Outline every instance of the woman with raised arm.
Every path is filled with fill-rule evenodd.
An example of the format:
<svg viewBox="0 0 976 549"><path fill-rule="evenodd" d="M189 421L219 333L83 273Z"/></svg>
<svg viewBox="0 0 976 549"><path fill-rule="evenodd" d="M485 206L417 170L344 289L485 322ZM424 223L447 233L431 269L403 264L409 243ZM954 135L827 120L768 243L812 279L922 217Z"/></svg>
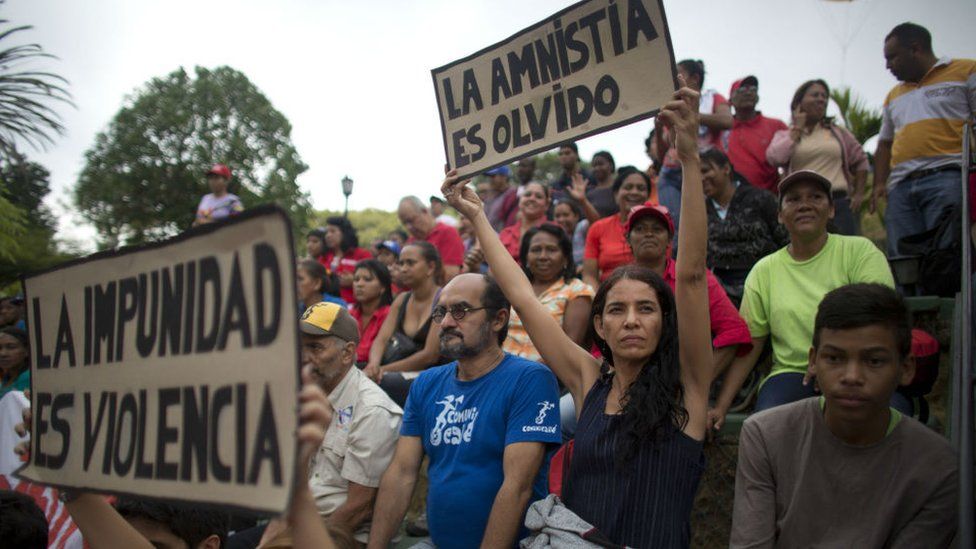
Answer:
<svg viewBox="0 0 976 549"><path fill-rule="evenodd" d="M451 172L441 188L453 207L471 220L490 267L546 363L574 396L579 421L569 473L562 490L567 507L599 530L614 543L636 547L687 547L690 542L690 511L704 465L702 442L706 433L708 391L712 378L711 336L709 331L706 274L706 217L696 140L698 128L698 92L683 87L659 114L664 124L671 128L685 175L679 235L681 252L677 260L675 292L652 270L635 266L620 268L602 283L594 299L590 329L606 360L602 363L572 341L538 300L527 277L499 242L489 224L477 195Z"/></svg>

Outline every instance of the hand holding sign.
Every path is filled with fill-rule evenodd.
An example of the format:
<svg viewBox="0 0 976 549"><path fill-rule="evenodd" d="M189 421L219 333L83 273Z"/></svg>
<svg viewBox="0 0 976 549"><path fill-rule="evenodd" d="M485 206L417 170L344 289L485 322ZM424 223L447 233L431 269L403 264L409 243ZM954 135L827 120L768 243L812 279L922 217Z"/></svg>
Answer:
<svg viewBox="0 0 976 549"><path fill-rule="evenodd" d="M583 0L490 47L432 71L448 165L459 170L458 175L466 177L566 142L599 133L652 116L659 105L674 91L675 64L666 20L659 0Z"/></svg>
<svg viewBox="0 0 976 549"><path fill-rule="evenodd" d="M679 159L684 160L697 158L698 154L699 106L700 94L684 85L684 79L679 74L679 81L683 86L674 93L674 99L663 106L658 116L668 129Z"/></svg>
<svg viewBox="0 0 976 549"><path fill-rule="evenodd" d="M469 179L460 180L458 176L458 172L456 169L448 172L444 181L441 187L441 192L450 205L459 213L471 220L480 213L484 212L483 202L474 190L468 187Z"/></svg>

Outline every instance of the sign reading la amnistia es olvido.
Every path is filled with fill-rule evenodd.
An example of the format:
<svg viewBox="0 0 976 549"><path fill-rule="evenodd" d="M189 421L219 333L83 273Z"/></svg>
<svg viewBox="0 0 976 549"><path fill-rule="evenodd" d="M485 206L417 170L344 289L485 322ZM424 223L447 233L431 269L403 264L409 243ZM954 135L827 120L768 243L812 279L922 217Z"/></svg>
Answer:
<svg viewBox="0 0 976 549"><path fill-rule="evenodd" d="M297 397L300 369L295 276L290 224L283 211L263 206L218 225L210 225L149 247L97 254L23 280L31 341L32 409L32 459L18 473L20 477L61 487L191 501L276 513L286 510L296 460Z"/></svg>
<svg viewBox="0 0 976 549"><path fill-rule="evenodd" d="M675 63L665 16L661 0L584 0L488 48L432 71L448 166L457 169L461 177L477 174L513 160L553 148L560 143L586 137L653 116L671 97L676 88Z"/></svg>

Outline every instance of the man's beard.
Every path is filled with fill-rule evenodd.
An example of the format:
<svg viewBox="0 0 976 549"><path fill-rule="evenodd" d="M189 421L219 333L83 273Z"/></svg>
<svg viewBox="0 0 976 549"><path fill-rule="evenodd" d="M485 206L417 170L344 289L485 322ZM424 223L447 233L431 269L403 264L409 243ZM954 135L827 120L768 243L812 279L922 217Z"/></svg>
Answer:
<svg viewBox="0 0 976 549"><path fill-rule="evenodd" d="M440 336L440 354L444 357L451 360L458 360L464 358L470 358L476 356L486 349L491 343L492 334L490 325L486 323L482 325L478 335L478 339L470 345L466 344L461 333L455 330L447 332L442 332ZM448 335L452 335L457 339L447 344L446 341Z"/></svg>

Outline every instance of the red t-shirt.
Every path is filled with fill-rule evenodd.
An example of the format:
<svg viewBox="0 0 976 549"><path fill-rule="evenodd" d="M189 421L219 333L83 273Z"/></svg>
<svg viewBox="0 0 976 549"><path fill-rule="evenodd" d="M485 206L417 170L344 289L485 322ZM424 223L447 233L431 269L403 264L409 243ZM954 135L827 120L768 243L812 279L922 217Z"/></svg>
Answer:
<svg viewBox="0 0 976 549"><path fill-rule="evenodd" d="M336 258L332 251L328 251L319 257L319 261L331 272L340 275L347 273L353 273L359 261L372 258L372 254L367 250L360 248L353 248L345 253L341 258ZM349 304L355 303L355 299L353 287L340 287L340 297Z"/></svg>
<svg viewBox="0 0 976 549"><path fill-rule="evenodd" d="M747 179L749 183L756 187L764 189L776 194L779 177L776 168L769 164L766 158L766 151L774 134L778 131L788 129L787 125L779 119L765 117L760 112L753 119L746 121L734 120L733 128L729 133L727 150L729 159L736 171Z"/></svg>
<svg viewBox="0 0 976 549"><path fill-rule="evenodd" d="M516 261L520 263L520 250L521 244L522 226L520 220L504 228L499 234L499 239L503 245L509 252ZM542 217L536 225L537 226L547 223L552 223Z"/></svg>
<svg viewBox="0 0 976 549"><path fill-rule="evenodd" d="M713 338L713 348L720 348L732 345L738 345L736 356L745 356L752 348L752 340L750 332L746 323L732 303L721 284L711 271L707 269L706 273L709 304L709 313L710 327ZM675 261L668 257L664 277L665 282L674 290L676 282L675 267Z"/></svg>
<svg viewBox="0 0 976 549"><path fill-rule="evenodd" d="M628 264L634 261L632 253L626 238L625 224L621 223L618 215L612 215L599 220L589 227L584 252L584 259L597 259L600 276L600 281L604 280L619 266Z"/></svg>
<svg viewBox="0 0 976 549"><path fill-rule="evenodd" d="M357 362L367 362L369 358L370 349L382 325L389 313L390 309L389 305L383 306L375 310L367 326L363 326L362 321L362 312L358 305L354 305L348 309L352 317L357 321L360 335L360 339L357 348Z"/></svg>
<svg viewBox="0 0 976 549"><path fill-rule="evenodd" d="M461 266L463 264L464 252L464 245L456 229L445 224L441 223L437 223L434 228L427 236L424 240L430 243L437 249L440 254L443 265ZM407 242L408 244L417 241L412 235Z"/></svg>

